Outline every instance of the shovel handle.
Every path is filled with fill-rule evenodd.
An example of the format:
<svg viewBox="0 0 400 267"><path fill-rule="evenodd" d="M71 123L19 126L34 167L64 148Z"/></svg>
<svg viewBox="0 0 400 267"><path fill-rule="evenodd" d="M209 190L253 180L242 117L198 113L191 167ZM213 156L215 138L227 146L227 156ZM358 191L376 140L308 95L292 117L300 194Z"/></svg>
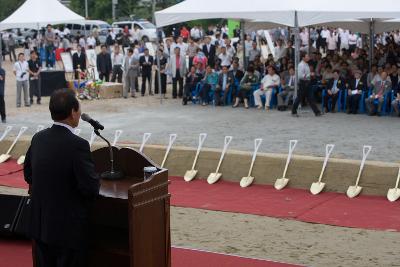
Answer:
<svg viewBox="0 0 400 267"><path fill-rule="evenodd" d="M319 178L319 184L321 181L326 168L328 161L333 150L335 146L334 144L327 144L326 147L326 152L324 161L323 165Z"/></svg>
<svg viewBox="0 0 400 267"><path fill-rule="evenodd" d="M140 153L142 153L145 145L149 139L151 137L152 133L144 133L142 140L142 143L140 149L139 148Z"/></svg>
<svg viewBox="0 0 400 267"><path fill-rule="evenodd" d="M400 178L400 166L399 169L397 178L395 188L398 189Z"/></svg>
<svg viewBox="0 0 400 267"><path fill-rule="evenodd" d="M365 163L367 158L369 154L372 149L372 146L366 145L364 145L363 148L363 156L360 167L356 182L356 186L358 186L361 175L364 168Z"/></svg>
<svg viewBox="0 0 400 267"><path fill-rule="evenodd" d="M232 136L225 136L224 143L223 151L222 151L220 159L215 173L218 173L220 167L224 158L226 152L229 146L229 145L233 138Z"/></svg>
<svg viewBox="0 0 400 267"><path fill-rule="evenodd" d="M29 127L23 126L20 129L20 130L17 136L8 150L6 154L9 155L12 150L19 139L22 135L28 128Z"/></svg>
<svg viewBox="0 0 400 267"><path fill-rule="evenodd" d="M13 128L13 126L7 126L4 132L0 138L0 141L3 141L4 139Z"/></svg>
<svg viewBox="0 0 400 267"><path fill-rule="evenodd" d="M290 140L289 144L289 148L287 160L285 166L284 172L283 174L283 178L287 177L286 176L287 170L291 160L293 152L298 142L298 140Z"/></svg>
<svg viewBox="0 0 400 267"><path fill-rule="evenodd" d="M36 132L37 133L38 133L44 129L45 127L42 125L38 125ZM80 130L80 129L79 128L79 130Z"/></svg>
<svg viewBox="0 0 400 267"><path fill-rule="evenodd" d="M263 140L264 139L259 138L254 140L254 150L251 163L248 175L248 177L251 176L251 175L256 158L258 150L259 150L259 146L260 147Z"/></svg>
<svg viewBox="0 0 400 267"><path fill-rule="evenodd" d="M91 134L91 137L89 142L90 148L94 142L97 135L95 134L94 129Z"/></svg>
<svg viewBox="0 0 400 267"><path fill-rule="evenodd" d="M81 131L81 129L77 128L74 130L74 134L78 136L80 135Z"/></svg>
<svg viewBox="0 0 400 267"><path fill-rule="evenodd" d="M119 139L123 132L123 130L116 130L115 133L114 139L112 145L113 146L115 146L117 143Z"/></svg>
<svg viewBox="0 0 400 267"><path fill-rule="evenodd" d="M202 147L207 136L207 134L205 133L201 133L199 136L199 142L195 157L192 167L191 171L192 170L194 170L196 164Z"/></svg>
<svg viewBox="0 0 400 267"><path fill-rule="evenodd" d="M178 134L170 134L168 147L167 148L163 161L161 165L161 168L163 168L168 156L170 151L172 147L174 142L175 142L177 135Z"/></svg>

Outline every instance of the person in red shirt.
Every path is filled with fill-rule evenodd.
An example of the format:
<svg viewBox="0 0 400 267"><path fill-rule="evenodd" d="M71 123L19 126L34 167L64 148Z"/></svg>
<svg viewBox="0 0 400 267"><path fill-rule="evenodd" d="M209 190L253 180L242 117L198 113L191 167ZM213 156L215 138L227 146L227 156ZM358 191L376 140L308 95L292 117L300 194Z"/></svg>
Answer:
<svg viewBox="0 0 400 267"><path fill-rule="evenodd" d="M186 27L184 26L181 28L180 35L183 39L184 42L187 42L188 38L190 34L190 33Z"/></svg>

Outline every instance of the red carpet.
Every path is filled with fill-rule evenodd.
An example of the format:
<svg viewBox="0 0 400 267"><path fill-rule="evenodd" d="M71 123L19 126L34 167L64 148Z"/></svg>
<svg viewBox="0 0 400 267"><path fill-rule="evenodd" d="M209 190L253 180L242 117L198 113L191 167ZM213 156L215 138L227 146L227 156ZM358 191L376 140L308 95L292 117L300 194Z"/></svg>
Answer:
<svg viewBox="0 0 400 267"><path fill-rule="evenodd" d="M294 267L295 265L273 262L269 261L252 259L235 256L199 251L177 248L172 248L172 267L205 267L203 266L211 267L242 267L246 266L259 267ZM31 243L28 241L4 240L0 240L0 267L32 267L32 260Z"/></svg>
<svg viewBox="0 0 400 267"><path fill-rule="evenodd" d="M0 176L2 176L17 172L23 170L23 165L18 165L16 160L12 159L11 159L6 162L2 163L0 163Z"/></svg>

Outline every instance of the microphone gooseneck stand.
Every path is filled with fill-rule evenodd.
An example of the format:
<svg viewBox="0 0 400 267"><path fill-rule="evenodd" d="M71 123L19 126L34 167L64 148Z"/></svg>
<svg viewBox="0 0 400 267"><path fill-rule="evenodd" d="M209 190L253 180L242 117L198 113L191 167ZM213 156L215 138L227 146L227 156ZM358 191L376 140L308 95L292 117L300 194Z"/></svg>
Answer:
<svg viewBox="0 0 400 267"><path fill-rule="evenodd" d="M109 141L101 135L98 129L95 129L94 131L97 136L98 136L107 143L108 146L110 151L110 160L111 166L110 171L105 172L101 174L101 178L107 180L116 180L124 178L124 176L122 172L120 171L116 171L114 167L114 160L113 149Z"/></svg>

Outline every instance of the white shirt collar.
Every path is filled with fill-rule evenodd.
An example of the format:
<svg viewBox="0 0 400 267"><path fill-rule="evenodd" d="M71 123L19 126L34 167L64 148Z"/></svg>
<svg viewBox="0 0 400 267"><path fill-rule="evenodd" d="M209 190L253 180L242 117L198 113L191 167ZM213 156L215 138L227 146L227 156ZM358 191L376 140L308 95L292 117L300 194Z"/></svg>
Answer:
<svg viewBox="0 0 400 267"><path fill-rule="evenodd" d="M62 123L58 122L54 122L53 125L61 126L66 128L72 132L70 133L74 133L74 128L73 128L69 125Z"/></svg>

